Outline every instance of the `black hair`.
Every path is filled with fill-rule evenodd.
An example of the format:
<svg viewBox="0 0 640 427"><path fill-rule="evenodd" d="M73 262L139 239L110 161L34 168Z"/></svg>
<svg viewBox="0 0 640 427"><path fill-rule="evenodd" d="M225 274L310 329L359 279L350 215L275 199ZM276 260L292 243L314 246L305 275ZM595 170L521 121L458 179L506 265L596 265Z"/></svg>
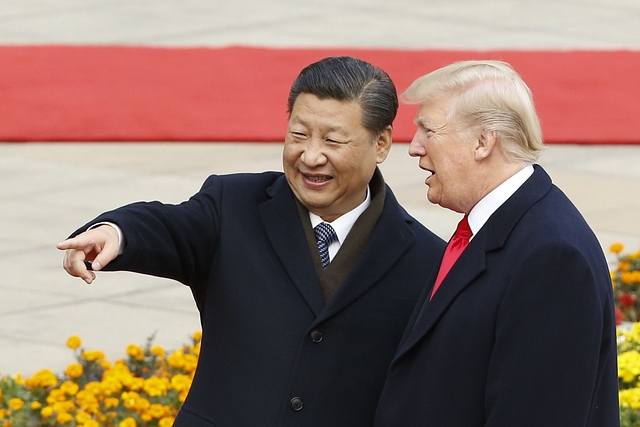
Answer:
<svg viewBox="0 0 640 427"><path fill-rule="evenodd" d="M395 86L387 73L365 61L350 56L337 56L323 59L304 68L293 83L288 98L288 113L291 114L296 99L302 93L310 93L321 99L334 99L345 102L359 102L362 108L362 125L373 133L379 135L388 126L392 125L398 110L398 99Z"/></svg>

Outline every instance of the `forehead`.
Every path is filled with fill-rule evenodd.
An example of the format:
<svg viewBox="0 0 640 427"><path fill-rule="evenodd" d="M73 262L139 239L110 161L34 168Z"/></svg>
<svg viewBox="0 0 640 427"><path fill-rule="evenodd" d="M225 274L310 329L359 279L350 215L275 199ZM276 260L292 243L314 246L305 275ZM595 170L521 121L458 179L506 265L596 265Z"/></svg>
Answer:
<svg viewBox="0 0 640 427"><path fill-rule="evenodd" d="M416 116L416 121L423 122L437 122L441 124L448 121L449 117L449 108L451 104L451 98L431 98L420 103Z"/></svg>
<svg viewBox="0 0 640 427"><path fill-rule="evenodd" d="M332 98L321 99L314 95L309 93L301 93L297 98L293 106L290 117L290 123L298 123L309 126L322 126L328 128L341 128L348 126L363 127L361 122L362 116L362 107L358 102L342 101Z"/></svg>

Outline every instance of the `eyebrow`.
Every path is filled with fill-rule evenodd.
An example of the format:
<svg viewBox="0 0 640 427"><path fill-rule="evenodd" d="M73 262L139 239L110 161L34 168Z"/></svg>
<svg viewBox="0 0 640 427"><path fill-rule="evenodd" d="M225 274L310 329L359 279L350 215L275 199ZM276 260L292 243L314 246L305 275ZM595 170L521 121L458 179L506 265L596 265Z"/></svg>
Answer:
<svg viewBox="0 0 640 427"><path fill-rule="evenodd" d="M343 127L338 125L333 125L322 129L325 133L334 132L338 132L345 135L345 131ZM308 122L299 116L295 116L295 121L302 125L306 127L310 127L309 126Z"/></svg>

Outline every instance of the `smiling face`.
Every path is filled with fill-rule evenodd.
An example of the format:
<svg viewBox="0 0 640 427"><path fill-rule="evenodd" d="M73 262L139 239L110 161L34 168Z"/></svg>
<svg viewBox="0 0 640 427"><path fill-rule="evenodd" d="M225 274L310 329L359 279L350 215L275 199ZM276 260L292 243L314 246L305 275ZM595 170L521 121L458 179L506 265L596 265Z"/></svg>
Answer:
<svg viewBox="0 0 640 427"><path fill-rule="evenodd" d="M415 122L418 127L409 148L409 154L414 157L419 157L419 167L431 173L425 182L428 186L427 198L431 202L460 213L468 213L471 209L481 198L477 193L474 175L476 166L474 150L476 146L473 141L466 140L447 119L447 114L449 103L441 100L430 100L421 104L417 113Z"/></svg>
<svg viewBox="0 0 640 427"><path fill-rule="evenodd" d="M353 102L343 102L333 99L321 99L309 93L301 93L297 98L291 112L283 152L283 167L288 182L299 201L310 211L330 222L353 209L365 200L367 186L373 175L377 164L385 160L391 145L391 127L386 128L380 136L375 138L361 123L362 111L360 104Z"/></svg>

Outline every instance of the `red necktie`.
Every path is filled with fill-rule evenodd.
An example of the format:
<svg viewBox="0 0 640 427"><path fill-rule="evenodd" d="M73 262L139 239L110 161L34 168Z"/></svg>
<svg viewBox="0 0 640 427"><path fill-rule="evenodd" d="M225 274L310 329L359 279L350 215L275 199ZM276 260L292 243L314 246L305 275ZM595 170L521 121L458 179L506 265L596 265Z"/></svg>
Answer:
<svg viewBox="0 0 640 427"><path fill-rule="evenodd" d="M434 297L433 296L443 280L469 243L472 233L468 223L467 215L466 214L459 223L453 236L446 247L443 258L430 299Z"/></svg>

